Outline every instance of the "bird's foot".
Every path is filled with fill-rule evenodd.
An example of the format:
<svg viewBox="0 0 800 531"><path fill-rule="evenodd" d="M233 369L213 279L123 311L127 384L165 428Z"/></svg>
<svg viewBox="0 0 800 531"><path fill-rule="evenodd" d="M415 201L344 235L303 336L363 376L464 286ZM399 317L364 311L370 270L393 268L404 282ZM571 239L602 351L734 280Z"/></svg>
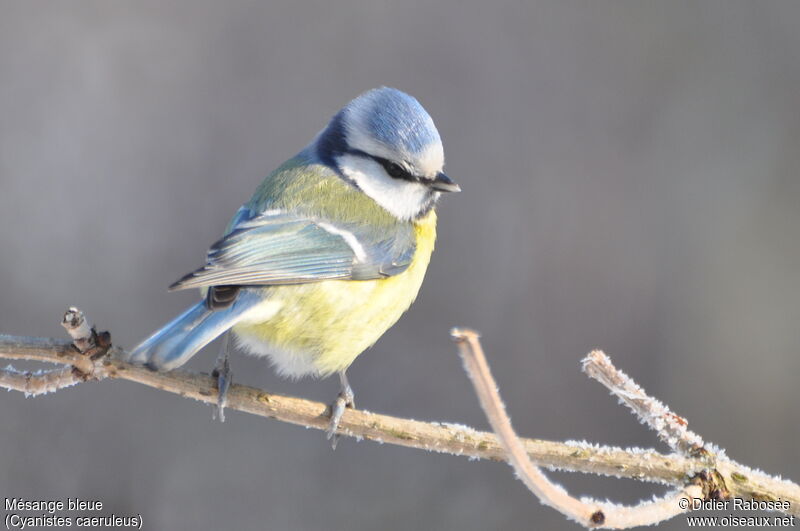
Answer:
<svg viewBox="0 0 800 531"><path fill-rule="evenodd" d="M214 419L218 418L221 423L225 421L224 410L227 404L227 395L232 379L232 374L230 367L228 353L228 339L227 334L223 340L223 347L216 361L214 369L211 374L213 378L216 378L218 391L217 402L214 406L212 415Z"/></svg>
<svg viewBox="0 0 800 531"><path fill-rule="evenodd" d="M343 371L340 374L341 386L341 390L336 399L330 406L330 420L327 432L327 439L331 441L332 448L335 450L338 442L339 436L337 432L340 422L346 408L355 408L354 398L354 394Z"/></svg>

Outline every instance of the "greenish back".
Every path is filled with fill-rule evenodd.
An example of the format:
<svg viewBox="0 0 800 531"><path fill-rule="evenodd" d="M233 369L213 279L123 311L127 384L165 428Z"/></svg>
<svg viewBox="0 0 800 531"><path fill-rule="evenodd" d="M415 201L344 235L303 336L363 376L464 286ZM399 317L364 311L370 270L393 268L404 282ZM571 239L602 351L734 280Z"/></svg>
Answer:
<svg viewBox="0 0 800 531"><path fill-rule="evenodd" d="M353 185L345 181L332 170L305 152L301 152L271 173L258 187L247 206L254 212L261 212L271 209L278 209L345 223L368 224L378 229L386 229L406 222L400 221Z"/></svg>

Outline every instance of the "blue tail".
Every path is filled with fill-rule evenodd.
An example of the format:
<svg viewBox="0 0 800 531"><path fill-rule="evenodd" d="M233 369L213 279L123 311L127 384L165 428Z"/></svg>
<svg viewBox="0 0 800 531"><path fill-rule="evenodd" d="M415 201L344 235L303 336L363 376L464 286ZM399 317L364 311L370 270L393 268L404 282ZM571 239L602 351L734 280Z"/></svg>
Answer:
<svg viewBox="0 0 800 531"><path fill-rule="evenodd" d="M254 293L242 290L233 305L224 309L212 310L207 307L205 301L201 301L170 322L133 349L129 354L128 361L132 363L143 364L155 370L166 371L179 367L185 363L201 349L236 324L247 310L251 309L259 300Z"/></svg>

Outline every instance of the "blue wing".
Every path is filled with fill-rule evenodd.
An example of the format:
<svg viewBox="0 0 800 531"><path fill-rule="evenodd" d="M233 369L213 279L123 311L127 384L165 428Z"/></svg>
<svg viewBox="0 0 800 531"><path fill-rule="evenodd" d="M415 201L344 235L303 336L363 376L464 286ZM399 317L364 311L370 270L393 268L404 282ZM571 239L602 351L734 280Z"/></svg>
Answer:
<svg viewBox="0 0 800 531"><path fill-rule="evenodd" d="M413 226L409 223L399 223L388 229L377 231L373 228L288 213L280 210L269 210L251 218L240 208L228 234L210 248L205 266L185 276L169 287L174 290L214 286L269 285L297 284L336 279L369 280L399 274L408 267L415 251L415 238Z"/></svg>

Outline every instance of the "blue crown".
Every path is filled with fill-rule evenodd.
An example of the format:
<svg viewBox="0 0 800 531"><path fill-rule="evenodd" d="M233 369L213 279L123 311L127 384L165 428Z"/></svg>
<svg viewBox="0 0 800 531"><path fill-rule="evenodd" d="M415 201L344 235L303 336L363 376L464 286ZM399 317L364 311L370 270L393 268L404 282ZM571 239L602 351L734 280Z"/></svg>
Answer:
<svg viewBox="0 0 800 531"><path fill-rule="evenodd" d="M429 114L415 98L397 89L384 87L366 92L348 104L348 108L364 108L365 126L372 137L390 147L402 149L410 153L418 154L431 144L441 142L440 136Z"/></svg>

